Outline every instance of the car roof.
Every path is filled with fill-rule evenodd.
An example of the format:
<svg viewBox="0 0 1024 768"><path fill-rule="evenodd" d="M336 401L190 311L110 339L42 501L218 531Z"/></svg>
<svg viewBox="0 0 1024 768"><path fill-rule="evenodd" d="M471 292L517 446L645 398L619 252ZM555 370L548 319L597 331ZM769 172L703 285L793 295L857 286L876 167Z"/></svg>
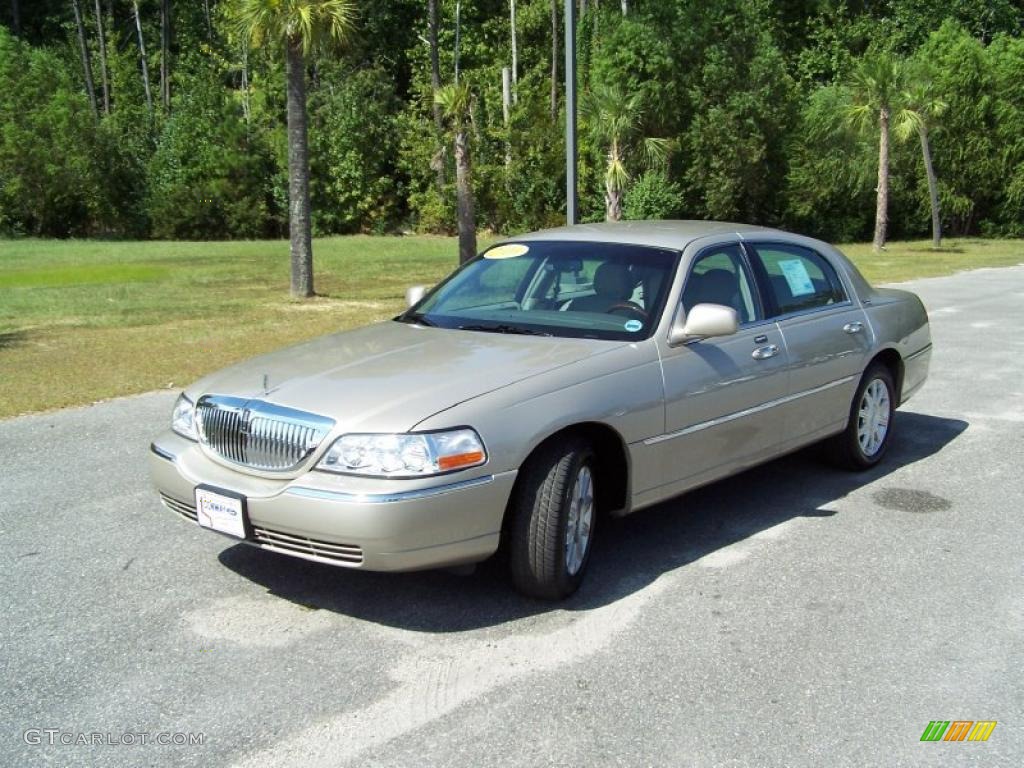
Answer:
<svg viewBox="0 0 1024 768"><path fill-rule="evenodd" d="M653 221L630 221L594 223L560 227L528 233L507 239L505 242L516 242L549 240L620 243L652 246L680 250L693 240L712 235L786 235L780 230L744 224L712 221L684 220L657 220Z"/></svg>
<svg viewBox="0 0 1024 768"><path fill-rule="evenodd" d="M804 236L773 228L726 222L691 220L652 220L590 223L536 231L505 239L505 243L540 241L563 241L617 243L648 246L681 251L693 241L710 236L734 236L739 239L758 239L779 240L810 248L824 254L832 260L833 264L847 273L858 295L868 297L875 291L847 256L830 244Z"/></svg>

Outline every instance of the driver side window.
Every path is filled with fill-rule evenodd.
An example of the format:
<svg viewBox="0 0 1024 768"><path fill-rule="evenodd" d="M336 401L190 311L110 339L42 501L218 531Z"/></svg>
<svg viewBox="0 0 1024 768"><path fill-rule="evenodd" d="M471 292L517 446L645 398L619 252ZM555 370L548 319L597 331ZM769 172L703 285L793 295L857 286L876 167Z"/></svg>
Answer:
<svg viewBox="0 0 1024 768"><path fill-rule="evenodd" d="M698 303L709 303L723 305L735 309L741 324L763 319L756 296L753 280L738 244L728 244L711 248L701 253L694 262L684 288L682 298L683 310L687 311Z"/></svg>

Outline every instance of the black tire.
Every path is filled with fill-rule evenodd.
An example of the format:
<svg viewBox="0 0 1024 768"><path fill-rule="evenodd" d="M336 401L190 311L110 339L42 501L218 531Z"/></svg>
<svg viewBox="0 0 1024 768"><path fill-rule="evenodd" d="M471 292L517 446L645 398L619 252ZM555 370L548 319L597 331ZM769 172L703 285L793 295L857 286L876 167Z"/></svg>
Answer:
<svg viewBox="0 0 1024 768"><path fill-rule="evenodd" d="M830 439L828 443L829 457L833 463L842 468L857 471L868 469L879 463L886 453L892 437L897 399L896 387L890 369L882 363L875 362L868 367L863 375L851 404L847 427L843 432ZM887 425L884 436L877 447L871 446L866 450L861 441L861 408L865 401L865 393L877 381L886 388L888 403Z"/></svg>
<svg viewBox="0 0 1024 768"><path fill-rule="evenodd" d="M528 596L550 600L562 599L574 593L581 584L591 554L597 510L595 483L594 503L589 532L581 563L575 573L570 572L566 559L566 537L571 497L582 468L589 468L592 480L596 463L594 451L584 439L570 438L543 446L530 458L521 470L511 507L509 557L512 580L518 590Z"/></svg>

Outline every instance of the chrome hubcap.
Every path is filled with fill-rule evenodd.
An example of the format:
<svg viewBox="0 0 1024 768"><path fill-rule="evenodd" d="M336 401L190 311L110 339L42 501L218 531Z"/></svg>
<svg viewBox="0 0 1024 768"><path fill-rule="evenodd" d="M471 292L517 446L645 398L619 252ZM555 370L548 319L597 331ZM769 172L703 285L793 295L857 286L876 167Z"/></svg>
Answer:
<svg viewBox="0 0 1024 768"><path fill-rule="evenodd" d="M592 529L594 507L592 474L589 467L583 466L578 471L571 496L565 538L565 559L567 571L571 575L575 575L581 568L588 548Z"/></svg>
<svg viewBox="0 0 1024 768"><path fill-rule="evenodd" d="M890 397L888 387L882 379L873 379L864 390L859 408L857 434L861 450L866 457L873 457L880 449L887 435L890 413Z"/></svg>

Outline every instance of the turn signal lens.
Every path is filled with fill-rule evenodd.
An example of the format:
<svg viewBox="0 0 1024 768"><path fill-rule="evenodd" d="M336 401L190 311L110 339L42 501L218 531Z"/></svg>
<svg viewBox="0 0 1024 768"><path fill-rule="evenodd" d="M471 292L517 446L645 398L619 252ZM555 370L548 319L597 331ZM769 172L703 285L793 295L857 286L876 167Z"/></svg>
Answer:
<svg viewBox="0 0 1024 768"><path fill-rule="evenodd" d="M484 453L481 451L472 452L439 457L438 464L440 470L446 471L479 465L484 462Z"/></svg>

